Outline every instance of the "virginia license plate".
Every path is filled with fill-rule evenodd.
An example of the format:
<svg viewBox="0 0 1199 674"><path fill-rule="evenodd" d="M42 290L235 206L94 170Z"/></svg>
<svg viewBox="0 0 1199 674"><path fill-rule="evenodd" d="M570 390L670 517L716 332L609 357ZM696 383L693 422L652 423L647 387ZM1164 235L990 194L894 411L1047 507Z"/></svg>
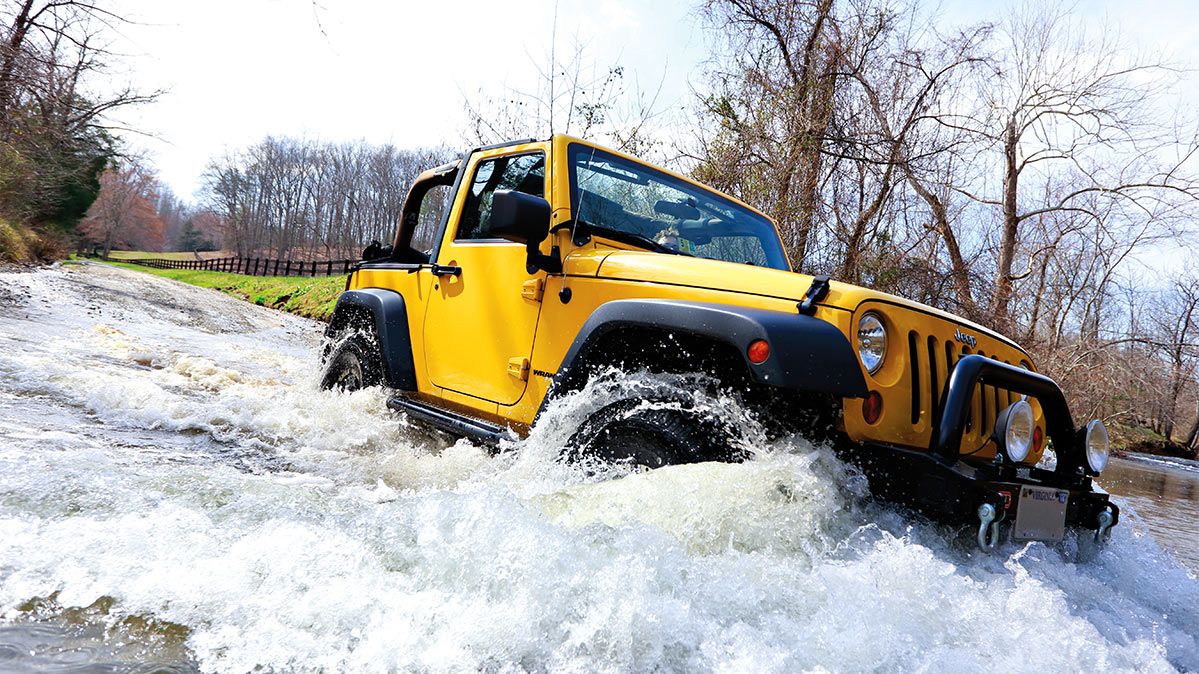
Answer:
<svg viewBox="0 0 1199 674"><path fill-rule="evenodd" d="M1069 491L1044 487L1022 486L1020 490L1016 520L1012 535L1014 539L1025 540L1060 541L1064 537L1066 509L1069 498Z"/></svg>

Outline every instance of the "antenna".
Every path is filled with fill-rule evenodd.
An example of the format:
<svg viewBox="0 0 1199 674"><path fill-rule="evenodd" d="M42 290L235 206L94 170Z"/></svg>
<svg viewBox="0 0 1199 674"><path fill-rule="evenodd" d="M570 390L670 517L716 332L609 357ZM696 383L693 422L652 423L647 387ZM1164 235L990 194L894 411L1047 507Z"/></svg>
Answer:
<svg viewBox="0 0 1199 674"><path fill-rule="evenodd" d="M562 286L558 294L561 302L564 304L569 302L572 296L572 292L567 285L567 280L568 276L565 272L565 261L569 256L573 250L577 228L583 208L583 200L586 193L581 183L578 179L576 174L576 178L578 193L578 211L574 213L570 224L571 226L567 252L563 258L563 267ZM589 168L594 158L596 149L592 146L587 162ZM576 170L573 165L570 170Z"/></svg>
<svg viewBox="0 0 1199 674"><path fill-rule="evenodd" d="M554 134L554 110L555 104L554 91L555 77L557 65L555 53L556 45L556 33L558 10L558 0L555 0L554 7L553 21L551 33L551 61L549 71L550 82L549 83L549 97L548 101L549 117L549 134L552 138Z"/></svg>

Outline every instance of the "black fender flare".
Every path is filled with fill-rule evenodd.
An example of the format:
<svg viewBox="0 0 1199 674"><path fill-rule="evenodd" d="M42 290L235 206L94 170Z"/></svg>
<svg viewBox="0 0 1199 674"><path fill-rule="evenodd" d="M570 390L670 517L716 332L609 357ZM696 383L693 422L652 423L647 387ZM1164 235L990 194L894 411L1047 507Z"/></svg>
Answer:
<svg viewBox="0 0 1199 674"><path fill-rule="evenodd" d="M837 326L809 315L711 303L660 299L626 299L606 302L593 312L580 330L555 375L552 392L561 393L581 387L587 374L588 351L607 334L615 330L640 327L694 335L730 345L740 354L745 367L754 381L774 386L833 394L843 397L867 397L868 389L857 358L848 340ZM771 346L770 356L761 364L751 363L747 354L748 345L762 338Z"/></svg>
<svg viewBox="0 0 1199 674"><path fill-rule="evenodd" d="M349 316L354 312L364 310L372 316L383 360L385 382L393 388L401 390L416 390L416 378L405 302L401 294L394 291L376 288L343 291L339 297L325 334L330 340L339 335L348 326Z"/></svg>

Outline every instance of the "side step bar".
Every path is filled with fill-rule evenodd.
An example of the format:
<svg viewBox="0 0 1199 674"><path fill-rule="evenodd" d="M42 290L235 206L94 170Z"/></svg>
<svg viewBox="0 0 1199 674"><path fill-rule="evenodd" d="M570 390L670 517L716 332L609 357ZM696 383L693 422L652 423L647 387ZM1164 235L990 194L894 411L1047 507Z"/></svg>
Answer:
<svg viewBox="0 0 1199 674"><path fill-rule="evenodd" d="M386 403L390 409L404 413L415 419L422 421L453 435L464 436L473 441L496 448L502 439L513 439L513 435L506 429L482 420L459 414L399 395L394 395Z"/></svg>

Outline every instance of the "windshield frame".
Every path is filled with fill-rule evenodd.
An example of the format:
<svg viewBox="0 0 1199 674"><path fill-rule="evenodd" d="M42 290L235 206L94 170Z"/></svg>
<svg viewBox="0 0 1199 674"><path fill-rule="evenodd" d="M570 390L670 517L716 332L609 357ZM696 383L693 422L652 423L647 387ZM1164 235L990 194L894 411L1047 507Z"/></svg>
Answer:
<svg viewBox="0 0 1199 674"><path fill-rule="evenodd" d="M762 246L765 263L762 267L791 272L790 263L775 224L771 219L755 209L731 197L686 177L652 165L631 156L606 150L594 145L573 140L567 144L566 152L571 219L577 218L580 212L579 168L579 155L614 163L630 165L654 182L680 192L699 192L715 206L736 213L738 221L743 218L761 225L764 234L769 231L770 237L756 236ZM594 235L660 254L667 254L640 244L607 237L601 228ZM698 259L744 264L750 263L694 255Z"/></svg>

